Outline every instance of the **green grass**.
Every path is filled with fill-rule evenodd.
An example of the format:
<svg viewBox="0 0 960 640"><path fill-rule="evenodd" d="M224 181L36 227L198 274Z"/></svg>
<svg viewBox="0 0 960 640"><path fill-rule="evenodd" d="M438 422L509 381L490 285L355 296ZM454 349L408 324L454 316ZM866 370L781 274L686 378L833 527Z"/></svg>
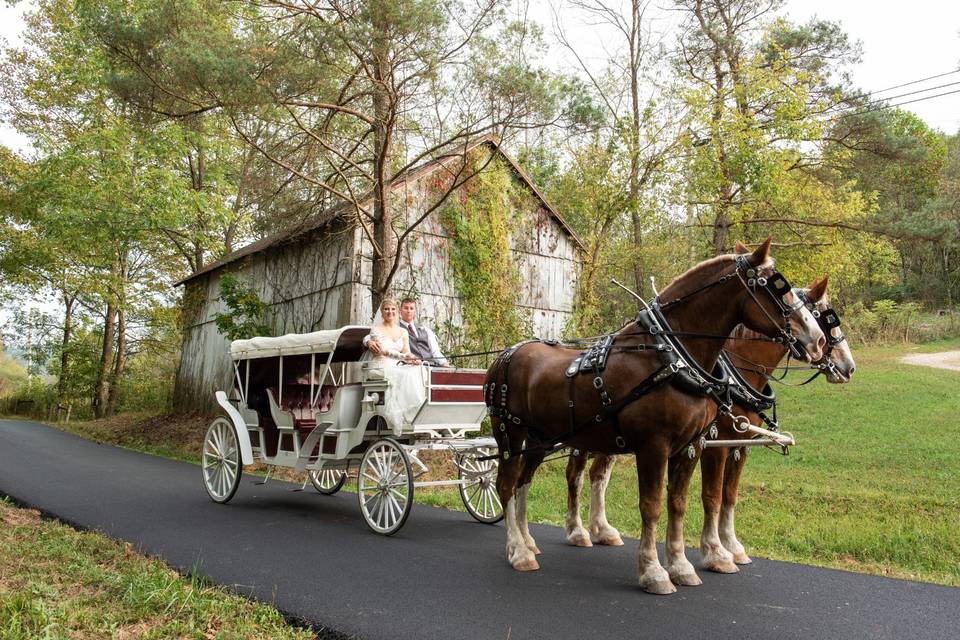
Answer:
<svg viewBox="0 0 960 640"><path fill-rule="evenodd" d="M137 554L131 546L92 532L80 532L56 522L41 520L36 511L18 509L6 501L0 501L0 639L21 640L72 638L231 638L301 640L315 637L311 631L290 627L277 611L268 606L252 602L195 578L183 578L162 562Z"/></svg>

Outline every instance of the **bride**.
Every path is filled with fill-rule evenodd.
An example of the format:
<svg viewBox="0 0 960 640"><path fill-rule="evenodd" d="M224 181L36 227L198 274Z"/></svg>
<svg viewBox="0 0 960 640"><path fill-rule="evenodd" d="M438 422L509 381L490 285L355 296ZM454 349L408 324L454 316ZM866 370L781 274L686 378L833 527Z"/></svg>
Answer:
<svg viewBox="0 0 960 640"><path fill-rule="evenodd" d="M410 351L407 331L398 323L398 306L394 300L384 299L380 306L381 322L373 325L368 339L377 343L380 353L370 361L373 366L382 368L390 386L384 401L384 411L394 424L409 424L417 414L425 399L425 390L422 379L421 361L415 358Z"/></svg>

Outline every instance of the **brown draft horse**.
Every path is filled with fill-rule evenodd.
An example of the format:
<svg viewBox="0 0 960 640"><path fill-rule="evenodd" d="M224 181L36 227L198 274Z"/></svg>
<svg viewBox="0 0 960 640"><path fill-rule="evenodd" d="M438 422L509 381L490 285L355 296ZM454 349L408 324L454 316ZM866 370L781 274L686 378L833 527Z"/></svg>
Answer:
<svg viewBox="0 0 960 640"><path fill-rule="evenodd" d="M700 551L704 567L712 571L731 573L738 571L737 564L747 564L751 562L735 533L734 518L739 482L746 459L748 448L711 447L703 450L701 461L704 520ZM567 541L576 546L591 547L591 535L598 544L619 546L623 543L618 531L606 521L604 495L615 457L597 453L590 470L591 488L589 520L589 533L583 526L580 516L579 497L588 454L584 452L570 457L566 472L568 484L568 507L566 519ZM761 335L741 326L735 330L723 348L747 383L756 390L763 389L772 373L788 351L780 344L755 340ZM822 371L830 383L847 383L855 370L854 359L839 327L828 328L829 349L815 365ZM814 306L820 317L829 312L830 307L826 292L828 280L824 276L802 292ZM717 422L719 438L725 440L748 439L752 434L744 434L734 429L730 415L720 415ZM732 414L744 416L757 426L764 426L761 417L750 407L735 404ZM739 246L738 251L747 251Z"/></svg>
<svg viewBox="0 0 960 640"><path fill-rule="evenodd" d="M747 459L748 447L737 448L717 447L704 450L701 462L704 520L700 547L701 559L706 569L729 574L738 571L737 565L751 562L735 532L735 512L741 475ZM761 390L786 353L778 345L732 340L724 347L746 381L755 389ZM832 327L828 336L829 347L822 363L828 383L839 384L849 382L855 369L854 359L839 327ZM825 314L830 307L826 294L827 277L814 283L806 290L808 298L814 302L818 313ZM718 421L719 438L733 440L750 437L734 430L731 418L724 416ZM748 418L752 424L763 426L759 415L747 407L738 407L733 412ZM735 333L734 337L751 337L755 334L741 327ZM747 345L756 345L754 350Z"/></svg>
<svg viewBox="0 0 960 640"><path fill-rule="evenodd" d="M700 582L684 553L682 530L687 488L696 460L687 455L690 443L697 439L717 415L718 405L711 397L682 388L670 377L636 399L633 394L665 370L651 345L663 342L637 320L617 332L603 375L608 403L603 399L589 376L565 377L565 371L580 351L537 342L520 345L501 354L487 372L485 390L501 459L496 485L505 513L507 559L516 570L526 571L540 568L535 556L539 551L527 525L526 502L531 479L544 457L548 443L556 442L582 450L610 454L630 452L636 455L640 508L643 524L638 562L640 587L649 592L664 594L676 591L674 584L696 584ZM768 290L756 288L756 283L774 274L769 239L754 252L740 259L731 254L704 261L678 278L661 293L663 316L675 336L683 334L700 338L687 341L689 356L709 372L716 365L724 339L741 323L771 339L794 339L811 361L820 358L827 341L812 315L802 304L794 305L789 292L783 301L793 305L787 311ZM664 474L670 466L671 495L666 549L667 569L660 564L656 548L656 526L660 513ZM605 406L611 403L619 408L612 417Z"/></svg>

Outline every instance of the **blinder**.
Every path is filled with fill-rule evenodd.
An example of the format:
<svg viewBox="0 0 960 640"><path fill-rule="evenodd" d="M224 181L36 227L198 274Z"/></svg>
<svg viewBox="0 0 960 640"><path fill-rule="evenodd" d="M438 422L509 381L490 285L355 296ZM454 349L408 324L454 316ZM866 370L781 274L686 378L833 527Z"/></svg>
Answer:
<svg viewBox="0 0 960 640"><path fill-rule="evenodd" d="M832 347L844 341L845 337L840 331L838 336L833 336L833 330L838 329L841 325L839 315L832 307L828 307L822 311L817 309L816 305L809 297L803 289L795 289L794 293L798 297L811 313L817 321L827 340L828 346Z"/></svg>

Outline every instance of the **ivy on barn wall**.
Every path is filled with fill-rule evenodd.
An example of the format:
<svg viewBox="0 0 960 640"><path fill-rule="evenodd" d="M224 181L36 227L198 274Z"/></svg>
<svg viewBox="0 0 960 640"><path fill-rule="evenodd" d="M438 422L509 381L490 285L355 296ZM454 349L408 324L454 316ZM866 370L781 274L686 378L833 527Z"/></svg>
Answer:
<svg viewBox="0 0 960 640"><path fill-rule="evenodd" d="M270 335L270 330L265 321L268 305L260 299L255 290L239 280L232 273L226 273L221 276L219 284L219 300L223 301L228 312L215 314L215 322L218 329L223 336L230 340L244 339L259 336Z"/></svg>
<svg viewBox="0 0 960 640"><path fill-rule="evenodd" d="M521 289L520 274L511 256L510 231L518 222L518 213L525 210L527 194L520 189L506 163L496 158L462 187L456 195L450 199L441 212L441 223L450 237L449 264L457 292L461 299L463 320L461 346L469 350L486 350L502 348L517 341L527 333L527 320L518 307Z"/></svg>

